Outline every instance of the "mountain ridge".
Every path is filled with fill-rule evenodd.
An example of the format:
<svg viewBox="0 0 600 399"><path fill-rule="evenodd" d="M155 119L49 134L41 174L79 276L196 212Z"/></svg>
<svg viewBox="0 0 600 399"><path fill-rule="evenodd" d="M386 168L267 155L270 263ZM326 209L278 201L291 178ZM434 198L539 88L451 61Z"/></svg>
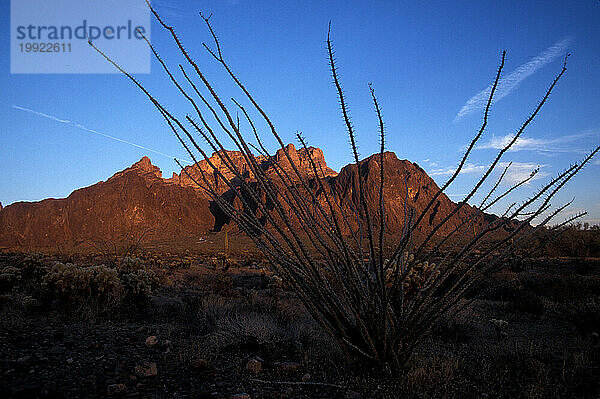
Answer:
<svg viewBox="0 0 600 399"><path fill-rule="evenodd" d="M207 194L197 186L189 176L199 176L200 171L214 173L206 160L187 167L179 175L175 173L169 178L164 178L160 169L152 163L149 157L145 156L129 167L117 172L106 180L75 190L67 198L15 203L0 208L0 248L46 248L62 243L70 245L97 240L118 240L124 237L146 235L148 240L162 240L201 235L218 230L229 224L229 219L214 206ZM329 185L350 221L346 233L359 228L355 210L359 205L357 178L363 179L368 209L375 215L378 209L378 195L380 154L375 154L360 161L358 169L355 164L345 165L338 174L327 166L321 149L312 147L297 149L291 143L284 149L305 178L314 179L313 170L307 159L310 155L325 175L323 182ZM436 184L418 165L407 160L400 160L393 152L385 152L384 157L384 197L387 233L393 236L400 233L407 213L421 211L439 188ZM416 233L425 235L456 206L445 194L441 194ZM472 218L474 229L479 228L489 217L466 203L439 232L448 233L467 218ZM256 160L264 172L275 177L274 161L291 176L295 176L282 148L273 157L257 156ZM246 181L253 181L252 169L239 151L227 151L227 155L243 173ZM235 176L226 169L218 153L213 153L210 162L232 182ZM227 185L223 184L220 193L241 205ZM323 192L318 194L318 201L325 201Z"/></svg>

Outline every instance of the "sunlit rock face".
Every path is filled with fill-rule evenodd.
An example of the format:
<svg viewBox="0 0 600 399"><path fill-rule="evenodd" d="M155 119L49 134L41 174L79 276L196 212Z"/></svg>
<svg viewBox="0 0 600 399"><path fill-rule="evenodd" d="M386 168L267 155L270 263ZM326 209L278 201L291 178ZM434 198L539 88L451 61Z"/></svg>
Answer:
<svg viewBox="0 0 600 399"><path fill-rule="evenodd" d="M241 184L241 179L255 187L263 201L267 199L254 180L254 169L239 151L226 151L187 167L179 175L174 173L171 178L164 179L160 170L146 157L102 182L74 191L67 198L15 203L0 209L0 247L8 248L27 247L52 247L62 243L78 243L144 235L149 240L164 240L197 235L220 229L232 223L212 202L210 198L196 183L202 182L201 175L218 183L218 192L240 210L244 205L231 188ZM358 230L359 192L357 182L359 177L364 182L365 202L375 226L379 228L379 205L380 155L376 154L361 161L358 169L355 163L345 166L338 174L327 166L321 149L312 147L297 149L291 144L280 149L270 158L259 156L255 158L256 164L265 173L272 177L276 184L281 184L279 175L285 175L302 191L300 179L316 188L315 167L322 183L341 205L335 209L340 220L343 212L349 223L341 223L345 234ZM401 233L407 215L423 210L438 190L436 183L415 163L398 159L394 153L386 152L383 157L385 182L383 194L386 232L392 239ZM442 193L425 216L416 233L421 235L429 233L456 205ZM482 228L484 221L494 218L466 205L439 230L442 234L451 231L463 221L473 215L469 228L474 232ZM240 172L240 177L231 172L224 161L227 156ZM317 190L317 200L325 209L326 197L322 190ZM282 206L287 210L293 223L301 223L293 217L288 205L283 202ZM278 164L280 169L275 169L274 162ZM310 163L311 156L315 166Z"/></svg>

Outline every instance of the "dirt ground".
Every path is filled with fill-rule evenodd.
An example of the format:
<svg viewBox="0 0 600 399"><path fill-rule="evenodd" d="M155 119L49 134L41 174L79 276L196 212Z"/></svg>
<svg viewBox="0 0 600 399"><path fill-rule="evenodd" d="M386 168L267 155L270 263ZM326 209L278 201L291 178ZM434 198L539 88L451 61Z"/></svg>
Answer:
<svg viewBox="0 0 600 399"><path fill-rule="evenodd" d="M261 260L246 256L230 262L206 256L141 253L136 260L155 273L157 283L145 298L122 298L119 303L103 303L84 296L73 298L47 294L47 286L35 285L36 271L58 258L20 254L0 254L0 268L5 271L0 302L0 396L4 398L79 398L102 397L148 398L433 398L545 398L554 397L597 398L600 392L600 259L552 258L528 259L498 272L468 294L473 301L460 312L448 315L427 335L400 376L385 377L348 363L327 335L313 321L296 298L265 270ZM81 257L58 260L77 264L119 261ZM9 266L21 270L20 279L8 284L10 271ZM491 319L507 321L503 328L496 328Z"/></svg>

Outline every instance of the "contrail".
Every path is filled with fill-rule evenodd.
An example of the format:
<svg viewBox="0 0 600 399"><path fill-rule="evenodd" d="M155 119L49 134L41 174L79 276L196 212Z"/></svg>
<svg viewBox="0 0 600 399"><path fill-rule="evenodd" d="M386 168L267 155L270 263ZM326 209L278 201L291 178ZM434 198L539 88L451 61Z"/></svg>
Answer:
<svg viewBox="0 0 600 399"><path fill-rule="evenodd" d="M167 157L171 159L177 159L180 161L191 164L194 163L188 160L180 158L143 146L117 137L92 129L86 127L76 122L71 121L66 119L62 119L52 115L47 114L27 108L19 106L13 104L12 108L33 114L42 117L64 124L77 128L81 130L105 137L113 140L119 142L123 143L148 151Z"/></svg>
<svg viewBox="0 0 600 399"><path fill-rule="evenodd" d="M526 63L522 65L499 81L494 98L494 102L498 101L509 94L518 87L521 82L541 68L558 57L565 54L567 48L573 39L573 37L568 37L556 43ZM467 101L454 118L454 122L475 111L482 110L485 106L488 100L492 86L490 86L476 94Z"/></svg>

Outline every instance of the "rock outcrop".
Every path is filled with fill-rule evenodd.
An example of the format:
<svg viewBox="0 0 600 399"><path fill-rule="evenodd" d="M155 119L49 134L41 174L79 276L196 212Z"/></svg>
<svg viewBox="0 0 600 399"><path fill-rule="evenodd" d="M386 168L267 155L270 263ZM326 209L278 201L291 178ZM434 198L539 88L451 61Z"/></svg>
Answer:
<svg viewBox="0 0 600 399"><path fill-rule="evenodd" d="M252 184L253 169L240 152L227 150L226 154L213 154L209 162L204 160L165 180L161 172L146 156L128 168L115 174L107 180L75 191L65 199L48 199L37 202L18 202L0 209L0 248L37 248L52 247L65 243L71 244L145 236L147 240L166 240L195 236L223 228L230 221L194 183L194 179L200 180L201 171L216 179L212 165L230 181L236 178L223 163L221 156L230 158L242 173L244 179ZM297 149L290 143L285 149L281 149L270 159L260 155L255 161L265 173L276 176L274 161L295 181L297 176L288 159L288 155L306 179L314 179L315 174L308 157L312 157L325 184L331 188L348 219L350 227L346 231L358 229L357 209L360 205L357 182L359 177L364 183L366 204L378 227L380 155L376 154L356 164L346 165L338 174L327 166L322 151L317 148ZM386 152L384 156L385 170L384 198L386 230L392 238L401 233L407 215L420 212L437 192L438 186L417 164L397 158L394 153ZM426 234L454 208L455 204L446 195L441 194L420 225L419 234ZM440 232L449 232L467 218L473 216L474 224L470 228L477 231L485 221L495 216L484 214L466 204L454 215ZM220 193L231 201L237 201L236 206L241 206L240 202L226 184L221 182ZM318 198L324 205L325 197L321 191Z"/></svg>

